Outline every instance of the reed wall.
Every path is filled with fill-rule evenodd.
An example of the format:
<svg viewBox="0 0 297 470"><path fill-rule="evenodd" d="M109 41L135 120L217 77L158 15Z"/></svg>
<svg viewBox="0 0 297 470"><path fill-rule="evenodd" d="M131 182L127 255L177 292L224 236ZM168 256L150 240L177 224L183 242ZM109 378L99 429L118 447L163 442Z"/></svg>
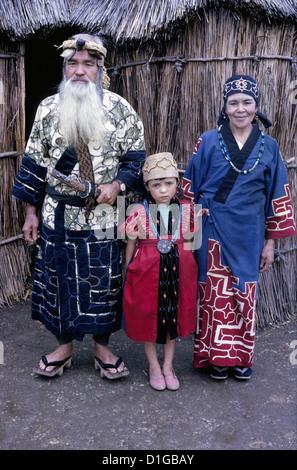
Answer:
<svg viewBox="0 0 297 470"><path fill-rule="evenodd" d="M11 193L15 177L18 171L24 147L24 103L25 95L24 72L24 48L22 44L2 41L0 45L0 133L1 137L0 146L0 175L1 179L0 192L0 307L22 298L26 295L26 280L30 273L28 245L19 237L23 221L24 207L17 201L13 200Z"/></svg>

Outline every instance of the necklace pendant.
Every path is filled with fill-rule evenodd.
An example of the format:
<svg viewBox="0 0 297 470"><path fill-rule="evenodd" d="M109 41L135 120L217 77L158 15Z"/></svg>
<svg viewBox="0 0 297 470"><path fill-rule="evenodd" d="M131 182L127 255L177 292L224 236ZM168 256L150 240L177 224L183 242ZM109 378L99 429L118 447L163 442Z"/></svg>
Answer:
<svg viewBox="0 0 297 470"><path fill-rule="evenodd" d="M157 243L157 248L160 253L162 254L166 254L170 252L172 247L171 241L162 239Z"/></svg>

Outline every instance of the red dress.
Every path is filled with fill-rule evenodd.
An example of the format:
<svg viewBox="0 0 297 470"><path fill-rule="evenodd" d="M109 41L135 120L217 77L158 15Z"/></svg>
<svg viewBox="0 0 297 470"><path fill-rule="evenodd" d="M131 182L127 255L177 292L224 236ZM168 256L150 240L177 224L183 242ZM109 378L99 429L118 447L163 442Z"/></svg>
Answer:
<svg viewBox="0 0 297 470"><path fill-rule="evenodd" d="M158 240L155 236L148 218L144 205L140 204L131 213L124 224L120 227L120 231L125 232L128 237L138 237L138 242L127 270L124 291L123 309L125 330L128 337L132 340L140 342L146 341L153 342L164 342L157 341L158 329L158 317L160 310L160 265L161 255L157 248ZM177 246L177 266L174 261L170 269L178 269L177 315L175 319L176 323L176 336L185 337L195 332L197 316L197 286L198 270L197 265L187 241L199 228L197 219L194 214L193 207L188 201L180 201L183 209L180 232L179 236L174 244ZM161 270L163 265L161 260ZM168 269L165 264L164 269ZM169 236L164 238L173 238Z"/></svg>

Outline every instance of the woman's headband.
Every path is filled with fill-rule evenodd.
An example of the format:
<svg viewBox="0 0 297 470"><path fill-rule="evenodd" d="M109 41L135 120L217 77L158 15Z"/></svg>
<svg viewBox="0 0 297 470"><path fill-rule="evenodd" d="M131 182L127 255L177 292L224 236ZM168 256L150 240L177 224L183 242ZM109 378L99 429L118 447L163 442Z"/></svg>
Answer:
<svg viewBox="0 0 297 470"><path fill-rule="evenodd" d="M242 75L240 76L234 76L228 79L225 83L223 89L223 98L225 104L228 97L233 94L239 93L243 93L247 94L251 96L255 99L257 106L259 101L259 89L257 83L254 79L249 76Z"/></svg>
<svg viewBox="0 0 297 470"><path fill-rule="evenodd" d="M229 78L225 83L223 87L223 95L224 105L219 118L218 123L219 126L223 124L227 120L226 109L226 103L229 96L239 93L243 93L253 97L258 108L259 102L259 89L256 81L252 77L245 75L236 75ZM263 124L265 128L269 128L272 124L269 119L258 110L256 113L257 116Z"/></svg>

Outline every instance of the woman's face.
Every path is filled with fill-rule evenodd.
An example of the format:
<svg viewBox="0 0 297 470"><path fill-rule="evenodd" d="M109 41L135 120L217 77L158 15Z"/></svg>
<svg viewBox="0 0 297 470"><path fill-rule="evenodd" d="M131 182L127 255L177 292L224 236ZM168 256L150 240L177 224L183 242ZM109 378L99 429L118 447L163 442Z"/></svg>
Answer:
<svg viewBox="0 0 297 470"><path fill-rule="evenodd" d="M258 108L257 107L254 98L249 95L242 93L238 93L232 95L228 97L226 105L226 114L228 115L231 129L234 130L243 130L249 128L255 116L255 114Z"/></svg>

